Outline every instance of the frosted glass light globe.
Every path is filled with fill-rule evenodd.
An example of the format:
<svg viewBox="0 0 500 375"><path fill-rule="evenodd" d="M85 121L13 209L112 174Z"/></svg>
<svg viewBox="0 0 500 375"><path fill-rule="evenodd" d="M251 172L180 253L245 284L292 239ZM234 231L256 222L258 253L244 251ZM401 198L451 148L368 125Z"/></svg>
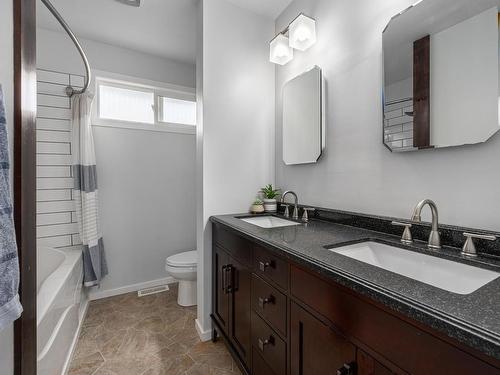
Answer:
<svg viewBox="0 0 500 375"><path fill-rule="evenodd" d="M284 65L293 59L293 49L290 47L288 37L282 34L278 34L270 43L270 61L280 65Z"/></svg>
<svg viewBox="0 0 500 375"><path fill-rule="evenodd" d="M290 24L289 29L289 46L295 49L302 51L306 50L316 43L316 33L315 20L302 14L301 14Z"/></svg>

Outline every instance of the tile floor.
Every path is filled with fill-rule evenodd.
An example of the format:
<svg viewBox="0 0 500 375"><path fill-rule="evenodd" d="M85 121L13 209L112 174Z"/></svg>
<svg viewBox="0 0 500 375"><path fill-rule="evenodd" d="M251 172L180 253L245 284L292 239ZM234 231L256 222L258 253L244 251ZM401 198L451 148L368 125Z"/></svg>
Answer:
<svg viewBox="0 0 500 375"><path fill-rule="evenodd" d="M176 304L177 288L174 284L168 292L138 298L136 292L91 302L86 316L69 371L68 375L219 375L236 375L241 373L222 342L200 342L194 324L196 308L182 308Z"/></svg>

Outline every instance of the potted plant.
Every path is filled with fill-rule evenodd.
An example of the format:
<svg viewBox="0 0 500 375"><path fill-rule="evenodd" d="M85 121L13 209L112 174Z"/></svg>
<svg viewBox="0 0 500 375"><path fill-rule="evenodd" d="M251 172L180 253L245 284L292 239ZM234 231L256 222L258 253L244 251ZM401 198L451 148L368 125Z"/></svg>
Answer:
<svg viewBox="0 0 500 375"><path fill-rule="evenodd" d="M279 195L279 193L280 189L274 189L272 185L270 184L269 184L261 189L261 193L263 194L264 200L263 198L264 204L264 210L267 212L276 212L277 210L277 199L276 199Z"/></svg>
<svg viewBox="0 0 500 375"><path fill-rule="evenodd" d="M264 202L260 199L256 199L251 206L250 211L250 212L255 214L264 212Z"/></svg>

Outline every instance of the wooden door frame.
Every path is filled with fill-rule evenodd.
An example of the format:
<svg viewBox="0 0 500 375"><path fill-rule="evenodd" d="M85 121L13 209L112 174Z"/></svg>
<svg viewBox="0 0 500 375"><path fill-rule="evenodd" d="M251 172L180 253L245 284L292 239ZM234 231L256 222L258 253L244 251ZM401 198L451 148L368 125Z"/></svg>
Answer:
<svg viewBox="0 0 500 375"><path fill-rule="evenodd" d="M36 301L36 183L36 61L36 0L13 0L14 56L14 156L13 161L14 175L13 180L14 202L14 218L19 255L20 273L20 288L19 292L23 311L21 318L14 323L14 375L36 375L37 370Z"/></svg>

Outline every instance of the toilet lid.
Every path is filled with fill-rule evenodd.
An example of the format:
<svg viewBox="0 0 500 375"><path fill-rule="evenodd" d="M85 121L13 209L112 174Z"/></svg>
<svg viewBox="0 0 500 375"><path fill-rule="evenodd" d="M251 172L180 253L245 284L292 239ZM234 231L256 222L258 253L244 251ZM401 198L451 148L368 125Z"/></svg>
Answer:
<svg viewBox="0 0 500 375"><path fill-rule="evenodd" d="M174 255L167 258L166 262L167 264L175 267L184 266L195 266L197 263L197 252L196 250L194 251L190 251L177 254Z"/></svg>

